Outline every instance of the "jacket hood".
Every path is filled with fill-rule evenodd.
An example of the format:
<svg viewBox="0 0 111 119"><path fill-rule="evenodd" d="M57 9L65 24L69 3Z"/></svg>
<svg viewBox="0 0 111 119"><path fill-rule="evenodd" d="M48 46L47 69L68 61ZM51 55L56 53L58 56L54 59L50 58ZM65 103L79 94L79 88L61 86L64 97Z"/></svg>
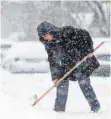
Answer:
<svg viewBox="0 0 111 119"><path fill-rule="evenodd" d="M60 28L52 24L45 21L43 22L40 24L39 24L37 28L38 34L40 38L47 33L51 33L53 35L60 30Z"/></svg>

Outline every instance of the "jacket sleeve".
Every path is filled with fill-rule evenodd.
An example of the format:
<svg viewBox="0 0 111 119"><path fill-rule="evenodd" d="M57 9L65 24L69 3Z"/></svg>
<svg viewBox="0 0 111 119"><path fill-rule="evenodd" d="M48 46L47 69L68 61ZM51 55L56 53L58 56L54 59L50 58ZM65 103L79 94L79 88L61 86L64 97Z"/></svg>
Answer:
<svg viewBox="0 0 111 119"><path fill-rule="evenodd" d="M59 79L62 77L61 75L61 71L60 68L61 70L60 62L58 60L57 62L56 55L50 52L49 54L48 52L48 59L50 67L51 74L52 80Z"/></svg>

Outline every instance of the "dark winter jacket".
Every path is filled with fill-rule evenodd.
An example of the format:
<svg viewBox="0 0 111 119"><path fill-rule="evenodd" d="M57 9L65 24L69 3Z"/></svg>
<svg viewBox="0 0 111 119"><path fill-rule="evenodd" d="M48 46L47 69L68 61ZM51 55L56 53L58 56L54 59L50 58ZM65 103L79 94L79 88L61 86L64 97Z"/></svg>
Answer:
<svg viewBox="0 0 111 119"><path fill-rule="evenodd" d="M67 26L60 28L53 25L47 22L42 22L37 28L38 33L40 40L45 46L45 48L48 54L48 61L49 61L52 78L52 80L58 79L60 78L76 64L82 59L89 53L93 52L93 43L91 38L89 34L86 30L82 29L75 28L71 26ZM88 77L90 76L95 69L99 67L99 63L97 60L95 56L89 58L85 61L70 74L67 78L67 79L69 78L72 80L76 81L81 75L85 75ZM46 41L43 39L43 35L45 34L48 33L52 34L55 39L56 37L56 40Z"/></svg>

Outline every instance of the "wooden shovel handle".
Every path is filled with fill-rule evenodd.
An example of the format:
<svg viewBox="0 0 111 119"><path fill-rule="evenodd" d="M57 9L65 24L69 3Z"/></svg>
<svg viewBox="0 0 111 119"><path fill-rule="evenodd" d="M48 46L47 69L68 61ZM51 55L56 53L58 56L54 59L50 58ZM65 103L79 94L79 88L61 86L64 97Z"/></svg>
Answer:
<svg viewBox="0 0 111 119"><path fill-rule="evenodd" d="M61 78L59 79L61 80L58 80L59 83L63 80L73 71L82 63L88 58L88 55L86 56L79 62L73 67ZM41 97L32 104L32 106L34 106L43 98L55 87L54 85L46 91ZM99 48L105 43L103 42L101 42L94 50L94 52L92 52L92 54Z"/></svg>

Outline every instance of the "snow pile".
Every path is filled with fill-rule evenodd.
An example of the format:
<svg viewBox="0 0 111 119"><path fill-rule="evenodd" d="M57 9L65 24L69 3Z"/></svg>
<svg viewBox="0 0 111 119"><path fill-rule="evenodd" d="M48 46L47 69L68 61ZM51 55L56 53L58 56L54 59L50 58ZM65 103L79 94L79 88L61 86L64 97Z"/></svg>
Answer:
<svg viewBox="0 0 111 119"><path fill-rule="evenodd" d="M48 56L47 55L46 50L45 52L45 48L41 42L31 41L21 41L23 42L18 42L13 45L12 46L6 53L4 59L2 61L2 67L6 68L7 69L11 72L16 73L24 72L28 73L28 72L32 73L37 72L48 72L49 70L49 65L47 61Z"/></svg>

